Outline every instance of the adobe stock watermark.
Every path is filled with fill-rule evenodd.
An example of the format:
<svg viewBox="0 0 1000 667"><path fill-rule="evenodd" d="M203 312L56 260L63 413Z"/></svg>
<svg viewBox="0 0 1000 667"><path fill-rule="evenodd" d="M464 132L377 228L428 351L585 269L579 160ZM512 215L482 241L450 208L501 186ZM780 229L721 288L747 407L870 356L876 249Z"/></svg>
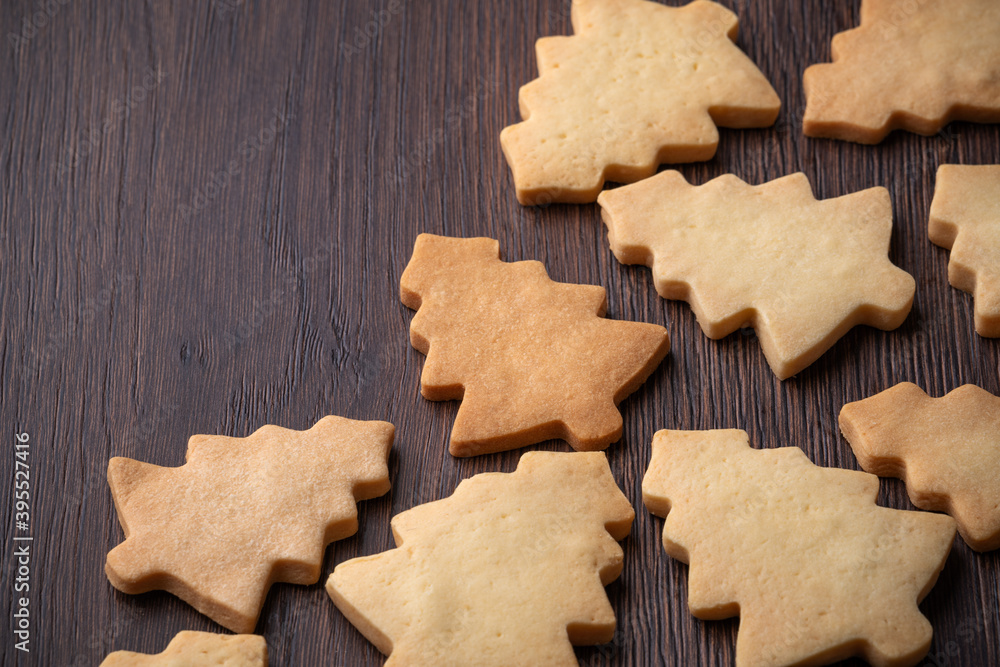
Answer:
<svg viewBox="0 0 1000 667"><path fill-rule="evenodd" d="M600 656L608 659L621 657L620 655L629 644L629 639L625 632L621 623L617 623L614 633L610 641L605 643L599 644L594 646L595 653Z"/></svg>
<svg viewBox="0 0 1000 667"><path fill-rule="evenodd" d="M13 544L10 562L13 569L12 578L12 593L14 649L30 654L32 624L31 601L31 571L35 553L31 531L32 524L30 436L26 431L14 434L13 457L14 468L13 479L13 517L16 530L13 539Z"/></svg>
<svg viewBox="0 0 1000 667"><path fill-rule="evenodd" d="M950 147L957 142L958 134L951 124L945 124L936 134L925 137L917 137L921 144L917 154L913 156L907 156L899 182L919 180L930 174L934 174L940 157L948 153Z"/></svg>
<svg viewBox="0 0 1000 667"><path fill-rule="evenodd" d="M212 0L212 7L220 16L224 16L228 13L233 13L245 4L246 0Z"/></svg>
<svg viewBox="0 0 1000 667"><path fill-rule="evenodd" d="M108 310L115 292L122 287L134 281L133 277L120 274L115 275L111 284L98 291L96 295L84 299L76 309L75 317L64 321L46 329L45 342L38 348L30 350L26 356L26 367L33 372L40 372L75 339L79 328L94 321L99 314Z"/></svg>
<svg viewBox="0 0 1000 667"><path fill-rule="evenodd" d="M315 272L321 264L329 260L333 252L335 242L331 239L325 244L320 246L313 254L306 258L297 266L286 271L272 290L269 296L262 301L254 300L250 315L240 319L235 330L224 332L224 338L227 349L231 351L240 344L245 342L261 329L274 314L280 304L296 291L300 280Z"/></svg>
<svg viewBox="0 0 1000 667"><path fill-rule="evenodd" d="M727 35L731 24L728 20L719 16L706 23L702 24L700 30L686 38L675 50L674 59L678 64L694 63L705 55L705 51L720 43L732 45ZM731 11L738 16L745 16L747 0L737 0Z"/></svg>
<svg viewBox="0 0 1000 667"><path fill-rule="evenodd" d="M896 37L906 24L912 20L928 0L899 0L892 5L890 13L878 19L873 27L882 33L882 39L890 39Z"/></svg>
<svg viewBox="0 0 1000 667"><path fill-rule="evenodd" d="M348 63L351 58L367 49L392 20L403 11L403 0L389 0L385 8L377 11L371 10L369 20L362 26L355 26L348 36L348 41L340 44L340 54Z"/></svg>
<svg viewBox="0 0 1000 667"><path fill-rule="evenodd" d="M165 72L147 67L140 85L133 86L124 98L112 102L107 116L101 121L95 123L81 132L76 146L67 146L57 168L57 177L61 178L80 163L82 159L92 154L110 132L119 126L129 111L147 100L151 92L157 88L167 76Z"/></svg>
<svg viewBox="0 0 1000 667"><path fill-rule="evenodd" d="M275 109L268 123L254 135L241 142L234 156L226 163L225 167L213 173L197 188L190 202L181 204L178 211L182 219L186 222L190 221L194 214L205 209L220 196L247 167L258 158L265 148L274 143L277 138L288 126L295 115Z"/></svg>
<svg viewBox="0 0 1000 667"><path fill-rule="evenodd" d="M129 436L121 445L115 444L114 455L124 455L135 451L134 445L138 442L144 442L155 438L157 429L175 415L181 407L177 404L163 401L158 401L151 406L137 424L133 435ZM77 486L71 489L64 489L61 499L62 504L71 510L76 510L90 492L109 492L107 478L107 461L102 457L97 463L92 464L88 472Z"/></svg>
<svg viewBox="0 0 1000 667"><path fill-rule="evenodd" d="M572 9L572 0L562 0L557 7L557 9L548 8L546 12L544 25L550 26L563 25L567 21L571 19Z"/></svg>
<svg viewBox="0 0 1000 667"><path fill-rule="evenodd" d="M613 153L614 147L626 139L625 133L629 128L628 123L621 121L616 117L609 114L604 116L588 129L597 130L593 134L593 142L588 146L595 154L608 155ZM775 125L765 128L751 128L763 130L761 142L757 149L757 165L765 167L782 157L784 143L788 140L791 124L788 120L778 120ZM531 193L530 205L539 209L545 209L554 204L574 201L566 198L572 193L561 188L546 188ZM738 330L744 336L757 336L752 326L746 325ZM605 176L605 171L599 171L606 184L617 182L612 178ZM664 165L679 164L671 161L657 162L657 168ZM726 137L727 141L737 141L736 136ZM621 183L635 182L635 178Z"/></svg>
<svg viewBox="0 0 1000 667"><path fill-rule="evenodd" d="M987 624L992 624L997 618L998 611L988 603L984 608L982 617L976 616L963 621L956 627L956 634L959 641L951 640L932 645L924 661L920 663L920 667L963 667L971 664L968 656L963 657L961 653L976 641L988 642L989 633L985 632Z"/></svg>
<svg viewBox="0 0 1000 667"><path fill-rule="evenodd" d="M459 103L452 106L445 112L443 124L437 128L415 146L403 159L399 169L384 173L383 181L388 189L392 192L401 187L412 174L421 169L426 169L449 135L454 134L475 111L479 102L485 99L500 87L501 83L499 79L491 80L479 77L476 82L474 90Z"/></svg>
<svg viewBox="0 0 1000 667"><path fill-rule="evenodd" d="M92 666L112 649L120 636L138 620L140 614L128 606L122 606L115 621L109 623L95 619L95 628L90 637L81 647L66 667L79 667Z"/></svg>
<svg viewBox="0 0 1000 667"><path fill-rule="evenodd" d="M18 49L38 35L39 31L46 27L65 5L73 0L38 0L35 4L35 11L22 17L20 24L20 29L19 33L8 32L7 37L8 41L14 49Z"/></svg>

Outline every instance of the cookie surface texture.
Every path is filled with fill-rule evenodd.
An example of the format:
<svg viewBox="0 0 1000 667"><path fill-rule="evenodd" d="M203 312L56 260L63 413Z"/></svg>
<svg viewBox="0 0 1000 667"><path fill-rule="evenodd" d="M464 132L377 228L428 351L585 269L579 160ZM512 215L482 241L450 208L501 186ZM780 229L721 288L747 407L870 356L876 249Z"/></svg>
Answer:
<svg viewBox="0 0 1000 667"><path fill-rule="evenodd" d="M133 594L159 589L169 591L233 632L253 632L270 584L279 581L310 585L319 579L325 545L357 532L356 501L380 496L389 490L387 459L395 430L389 422L366 422L326 416L305 432L267 425L245 438L197 435L189 439L185 465L171 469L120 457L111 459L107 475L126 540L108 553L105 570L110 582L120 591Z"/></svg>
<svg viewBox="0 0 1000 667"><path fill-rule="evenodd" d="M955 287L974 295L975 329L980 335L986 337L1000 337L1000 165L941 165L938 170L929 221L929 238L935 244L951 250L948 268L949 282Z"/></svg>
<svg viewBox="0 0 1000 667"><path fill-rule="evenodd" d="M857 654L877 667L914 665L927 653L932 633L931 625L918 609L918 602L929 592L945 562L955 535L955 521L945 515L877 507L878 478L863 472L814 466L799 447L751 450L744 430L660 431L654 435L651 461L642 483L644 503L653 514L666 517L662 541L668 555L689 564L688 599L691 612L700 619L713 620L740 615L735 666L826 665Z"/></svg>
<svg viewBox="0 0 1000 667"><path fill-rule="evenodd" d="M182 631L173 638L163 652L154 655L142 654L130 651L117 651L108 655L106 659L101 663L101 667L212 667L218 666L233 667L267 667L268 663L266 643L264 637L256 635L224 635L204 632Z"/></svg>
<svg viewBox="0 0 1000 667"><path fill-rule="evenodd" d="M863 469L873 474L904 479L912 503L925 510L946 512L956 519L962 538L976 551L987 551L1000 548L1000 398L974 385L964 385L940 398L932 398L914 384L902 383L872 397L845 405L839 416L840 426Z"/></svg>
<svg viewBox="0 0 1000 667"><path fill-rule="evenodd" d="M391 520L396 549L340 563L328 579L327 590L340 612L389 658L385 665L428 666L578 665L572 646L609 642L617 624L604 587L620 575L624 554L617 542L627 537L635 513L615 482L603 452L574 453L530 452L523 455L514 474L486 473L461 481L452 496L405 511Z"/></svg>
<svg viewBox="0 0 1000 667"><path fill-rule="evenodd" d="M914 278L888 261L893 211L885 188L874 188L833 199L815 200L806 175L797 173L754 187L731 175L724 175L700 186L690 185L678 171L665 171L645 181L605 192L598 198L612 251L621 263L651 266L656 291L664 298L688 301L705 334L717 340L745 326L753 326L771 369L781 380L796 374L812 363L855 325L864 324L886 330L898 327L909 313L915 289Z"/></svg>
<svg viewBox="0 0 1000 667"><path fill-rule="evenodd" d="M781 103L769 82L748 57L735 45L738 23L736 15L716 3L700 0L678 8L641 0L573 0L571 13L574 35L545 37L536 42L539 77L522 87L518 95L522 122L505 128L499 138L512 173L519 203L528 204L593 202L606 180L627 183L653 175L658 164L701 161L713 158L719 140L717 126L733 128L767 127L775 123Z"/></svg>
<svg viewBox="0 0 1000 667"><path fill-rule="evenodd" d="M803 126L806 135L872 144L880 142L889 132L899 129L925 135L935 134L951 121L1000 122L1000 4L993 0L862 0L860 26L834 36L831 46L832 63L817 64L806 68L803 81L807 100Z"/></svg>
<svg viewBox="0 0 1000 667"><path fill-rule="evenodd" d="M411 344L426 356L421 378L421 395L430 400L462 399L451 435L450 452L456 456L469 456L512 449L554 438L563 438L576 450L601 450L621 437L622 419L616 405L641 385L670 350L667 331L658 325L604 319L607 298L603 287L553 282L539 261L501 262L497 241L485 238L462 239L421 234L401 279L401 302L417 312L410 324Z"/></svg>

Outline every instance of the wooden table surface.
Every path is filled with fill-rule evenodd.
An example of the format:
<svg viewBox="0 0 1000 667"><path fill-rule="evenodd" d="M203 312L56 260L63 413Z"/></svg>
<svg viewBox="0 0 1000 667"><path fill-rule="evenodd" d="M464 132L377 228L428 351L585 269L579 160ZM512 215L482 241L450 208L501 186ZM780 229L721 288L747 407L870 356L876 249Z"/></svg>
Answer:
<svg viewBox="0 0 1000 667"><path fill-rule="evenodd" d="M623 403L624 439L607 450L614 474L637 511L621 578L606 589L620 624L612 644L577 650L583 665L732 665L738 621L701 622L687 612L687 567L664 555L661 522L641 506L640 484L656 429L744 428L756 447L799 446L819 465L858 468L835 423L840 407L903 381L914 381L935 396L968 382L1000 394L998 342L974 334L971 297L947 285L948 252L929 243L925 229L938 164L1000 162L1000 127L956 123L934 138L896 133L878 147L804 138L802 69L829 58L830 37L858 23L859 0L724 0L742 19L739 43L773 83L784 104L775 128L722 132L715 160L678 167L695 184L729 172L755 184L803 170L824 199L883 184L889 188L896 216L890 259L917 278L916 304L904 325L892 333L857 327L799 376L781 383L772 374L751 331L714 342L702 334L688 305L658 298L647 268L621 266L611 255L597 205L519 207L497 135L518 119L517 89L535 76L534 40L571 31L567 0L322 2L317 0L178 2L4 0L0 8L0 270L2 427L11 446L16 432L29 433L32 489L31 654L18 653L6 628L0 635L3 665L95 665L112 649L158 652L177 631L222 629L168 593L127 596L112 589L102 570L107 552L123 539L104 474L112 455L180 466L191 434L247 435L266 423L304 430L327 413L396 424L389 495L360 504L360 532L328 548L320 584L273 586L256 630L266 636L273 665L382 665L383 657L338 613L321 586L336 563L391 548L390 516L449 494L460 480L483 471L513 471L521 451L459 460L447 454L447 439L459 403L429 403L418 395L423 357L408 344L409 310L398 301L398 282L418 232L497 238L506 259L541 259L555 280L607 287L610 317L663 324L672 336L673 352L647 383ZM921 606L936 632L926 665L1000 665L1000 552L977 555L958 540L936 587ZM1 458L0 533L4 540L0 617L13 615L13 446ZM910 509L901 482L884 479L880 503ZM564 442L548 442L540 449L569 450Z"/></svg>

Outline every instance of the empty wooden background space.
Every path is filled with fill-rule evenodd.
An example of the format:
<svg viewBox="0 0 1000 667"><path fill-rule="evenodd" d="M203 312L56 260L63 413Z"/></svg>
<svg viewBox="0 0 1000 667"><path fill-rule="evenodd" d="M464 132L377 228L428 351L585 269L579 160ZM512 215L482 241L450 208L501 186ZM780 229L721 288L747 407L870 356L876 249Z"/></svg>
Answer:
<svg viewBox="0 0 1000 667"><path fill-rule="evenodd" d="M648 269L620 266L609 251L597 206L519 207L498 141L500 129L518 120L517 89L535 76L534 40L571 31L568 0L179 1L4 0L0 7L0 311L0 385L4 439L24 430L31 436L33 505L32 654L14 652L7 630L0 631L3 665L95 665L112 649L158 652L183 629L222 630L168 593L126 596L113 590L103 572L105 554L123 538L104 475L109 457L127 456L162 465L181 465L190 434L247 435L266 423L304 430L325 414L390 421L397 426L389 495L361 504L359 533L327 549L322 578L339 562L392 547L389 518L415 505L449 495L460 480L480 472L514 469L520 451L457 461L445 451L457 403L430 403L418 396L422 356L408 345L409 312L398 300L398 281L418 232L498 238L506 259L539 259L555 280L606 286L610 317L663 324L673 337L673 352L647 383L623 403L624 438L608 449L612 470L637 511L622 577L606 589L620 624L613 644L577 650L583 665L732 665L737 621L699 622L687 612L687 567L664 555L661 522L641 506L640 483L656 429L744 428L758 447L801 446L818 465L858 467L835 422L839 407L903 381L914 381L935 396L968 382L1000 394L998 342L974 334L971 297L947 285L947 252L928 243L926 224L938 164L1000 162L1000 127L956 123L934 138L898 133L874 148L802 136L802 72L807 65L829 59L829 38L858 22L859 0L722 0L741 16L740 45L772 81L784 104L775 128L723 132L715 160L678 167L695 184L729 172L755 184L803 170L824 199L883 184L891 191L896 220L889 257L917 279L916 303L904 326L893 332L856 328L800 376L781 383L771 373L751 332L712 342L702 334L687 304L663 301L654 293ZM939 582L921 606L936 630L928 665L1000 665L999 553L976 555L958 540ZM383 657L334 609L320 583L312 586L275 585L256 630L266 636L273 665L382 665ZM0 618L12 614L12 455L1 449L0 534L4 539ZM896 508L911 508L899 481L885 480L880 502ZM562 441L540 447L567 451Z"/></svg>

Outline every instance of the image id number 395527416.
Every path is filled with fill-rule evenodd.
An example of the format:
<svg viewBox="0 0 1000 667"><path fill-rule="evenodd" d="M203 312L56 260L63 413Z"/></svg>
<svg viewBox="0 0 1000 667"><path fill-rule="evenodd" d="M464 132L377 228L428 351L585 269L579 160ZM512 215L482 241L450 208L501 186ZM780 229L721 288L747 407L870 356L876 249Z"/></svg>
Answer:
<svg viewBox="0 0 1000 667"><path fill-rule="evenodd" d="M25 432L15 434L14 451L14 513L15 533L13 539L13 556L11 560L14 569L13 584L13 632L15 637L14 646L17 650L29 652L30 638L30 594L31 554L32 537L30 533L31 515L30 492L30 451L29 434Z"/></svg>

